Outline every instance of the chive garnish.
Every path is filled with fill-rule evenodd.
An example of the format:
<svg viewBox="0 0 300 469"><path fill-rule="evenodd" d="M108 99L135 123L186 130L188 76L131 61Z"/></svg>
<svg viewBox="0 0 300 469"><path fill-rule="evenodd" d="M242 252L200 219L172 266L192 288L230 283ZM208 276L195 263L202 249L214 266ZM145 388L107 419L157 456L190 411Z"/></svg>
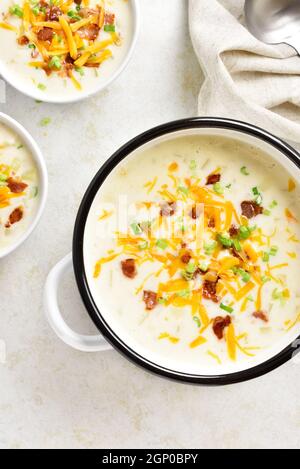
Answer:
<svg viewBox="0 0 300 469"><path fill-rule="evenodd" d="M205 243L204 246L204 251L206 255L211 255L214 251L217 246L217 242L215 241L210 242L212 243Z"/></svg>
<svg viewBox="0 0 300 469"><path fill-rule="evenodd" d="M214 192L218 194L218 195L222 195L224 193L224 189L220 183L221 182L218 182L214 184L213 187Z"/></svg>
<svg viewBox="0 0 300 469"><path fill-rule="evenodd" d="M193 319L197 325L199 329L201 327L201 323L199 318L196 316L194 316Z"/></svg>
<svg viewBox="0 0 300 469"><path fill-rule="evenodd" d="M51 123L51 119L50 117L46 117L42 119L41 118L40 124L43 128L44 127L50 124Z"/></svg>
<svg viewBox="0 0 300 469"><path fill-rule="evenodd" d="M269 262L270 256L268 252L264 252L262 258L263 262Z"/></svg>
<svg viewBox="0 0 300 469"><path fill-rule="evenodd" d="M158 241L157 239L156 246L159 248L163 250L165 250L168 246L168 241L165 239L159 239Z"/></svg>
<svg viewBox="0 0 300 469"><path fill-rule="evenodd" d="M115 25L112 25L108 24L104 26L104 31L107 32L115 32Z"/></svg>
<svg viewBox="0 0 300 469"><path fill-rule="evenodd" d="M233 241L229 236L227 233L221 234L223 233L219 233L217 236L218 241L223 245L221 246L228 248L232 246L233 245Z"/></svg>
<svg viewBox="0 0 300 469"><path fill-rule="evenodd" d="M229 314L233 313L234 309L233 308L229 306L224 304L225 303L221 303L220 306L221 309L229 313Z"/></svg>
<svg viewBox="0 0 300 469"><path fill-rule="evenodd" d="M130 226L132 230L135 235L138 235L142 233L142 230L139 224L134 222Z"/></svg>
<svg viewBox="0 0 300 469"><path fill-rule="evenodd" d="M244 167L241 167L240 171L243 175L247 176L251 173L249 173L248 170L246 166L242 166Z"/></svg>
<svg viewBox="0 0 300 469"><path fill-rule="evenodd" d="M190 164L189 166L191 171L192 171L196 170L197 166L196 160L191 160Z"/></svg>
<svg viewBox="0 0 300 469"><path fill-rule="evenodd" d="M11 10L9 10L11 14L17 16L21 18L23 18L23 11L19 5L14 5L9 9Z"/></svg>

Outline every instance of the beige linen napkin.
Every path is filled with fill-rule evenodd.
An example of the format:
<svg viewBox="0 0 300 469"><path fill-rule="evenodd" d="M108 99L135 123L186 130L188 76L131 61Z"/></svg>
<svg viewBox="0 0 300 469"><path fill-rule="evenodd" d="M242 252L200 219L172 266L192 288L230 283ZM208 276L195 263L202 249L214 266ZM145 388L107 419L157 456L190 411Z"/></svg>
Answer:
<svg viewBox="0 0 300 469"><path fill-rule="evenodd" d="M268 45L259 41L249 33L244 24L244 0L189 0L189 10L190 32L194 48L205 76L205 81L201 88L199 96L199 115L228 117L247 121L264 128L277 135L287 140L300 143L300 59L294 49L286 44L274 45Z"/></svg>

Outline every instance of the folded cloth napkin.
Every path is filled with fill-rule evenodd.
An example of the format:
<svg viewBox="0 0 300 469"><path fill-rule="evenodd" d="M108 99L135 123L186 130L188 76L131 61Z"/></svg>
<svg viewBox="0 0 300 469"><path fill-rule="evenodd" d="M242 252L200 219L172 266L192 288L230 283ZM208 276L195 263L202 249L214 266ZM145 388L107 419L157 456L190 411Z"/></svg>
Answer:
<svg viewBox="0 0 300 469"><path fill-rule="evenodd" d="M199 98L199 115L226 117L247 121L264 128L277 135L287 140L300 143L300 58L294 49L286 44L268 45L256 39L246 28L244 24L244 0L189 0L189 12L190 32L194 48L205 76L205 81L201 88Z"/></svg>

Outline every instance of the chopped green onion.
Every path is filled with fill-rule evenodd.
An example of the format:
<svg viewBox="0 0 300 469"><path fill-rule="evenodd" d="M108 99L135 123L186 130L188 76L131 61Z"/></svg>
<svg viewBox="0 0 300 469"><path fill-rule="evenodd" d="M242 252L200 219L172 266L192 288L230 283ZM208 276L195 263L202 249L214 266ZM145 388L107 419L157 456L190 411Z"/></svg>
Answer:
<svg viewBox="0 0 300 469"><path fill-rule="evenodd" d="M244 240L248 239L251 235L251 231L249 227L243 225L241 226L240 226L238 235L239 239L243 239Z"/></svg>
<svg viewBox="0 0 300 469"><path fill-rule="evenodd" d="M79 16L77 11L71 10L69 11L68 11L67 15L71 18L76 20L80 20L82 19L81 16Z"/></svg>
<svg viewBox="0 0 300 469"><path fill-rule="evenodd" d="M191 171L192 171L196 170L197 166L196 160L191 160L190 165L190 167L189 165Z"/></svg>
<svg viewBox="0 0 300 469"><path fill-rule="evenodd" d="M179 186L178 188L178 192L179 191L185 194L186 195L188 195L189 191L189 189L183 186Z"/></svg>
<svg viewBox="0 0 300 469"><path fill-rule="evenodd" d="M221 184L222 183L218 182L214 184L213 187L214 192L220 195L224 193L224 189Z"/></svg>
<svg viewBox="0 0 300 469"><path fill-rule="evenodd" d="M138 235L142 233L142 230L139 224L137 223L132 223L130 226L132 230L135 235Z"/></svg>
<svg viewBox="0 0 300 469"><path fill-rule="evenodd" d="M104 26L104 31L107 32L115 32L115 25L108 24Z"/></svg>
<svg viewBox="0 0 300 469"><path fill-rule="evenodd" d="M228 306L223 303L221 303L220 306L221 309L231 314L234 310L232 307Z"/></svg>
<svg viewBox="0 0 300 469"><path fill-rule="evenodd" d="M11 7L9 11L10 11L11 14L17 16L21 18L23 18L23 12L22 8L18 5L15 5Z"/></svg>
<svg viewBox="0 0 300 469"><path fill-rule="evenodd" d="M231 183L225 186L227 189L230 189L232 185Z"/></svg>
<svg viewBox="0 0 300 469"><path fill-rule="evenodd" d="M259 187L254 187L253 186L252 191L255 197L255 201L260 205L262 202L262 196L258 188Z"/></svg>
<svg viewBox="0 0 300 469"><path fill-rule="evenodd" d="M144 250L148 248L149 245L147 241L146 241L142 243L138 246L140 250Z"/></svg>
<svg viewBox="0 0 300 469"><path fill-rule="evenodd" d="M28 48L32 49L36 49L36 48L35 44L31 43L28 45Z"/></svg>
<svg viewBox="0 0 300 469"><path fill-rule="evenodd" d="M163 250L165 250L168 246L168 241L165 239L159 239L158 241L157 239L156 246L159 248Z"/></svg>
<svg viewBox="0 0 300 469"><path fill-rule="evenodd" d="M204 261L205 262L200 263L199 267L202 272L207 272L209 265L209 263Z"/></svg>
<svg viewBox="0 0 300 469"><path fill-rule="evenodd" d="M243 269L239 268L238 267L237 272L241 277L244 282L247 283L250 281L251 277L252 276L248 273L250 272L248 272Z"/></svg>
<svg viewBox="0 0 300 469"><path fill-rule="evenodd" d="M19 144L17 147L17 149L21 149L25 146L23 144Z"/></svg>
<svg viewBox="0 0 300 469"><path fill-rule="evenodd" d="M57 56L53 56L49 62L49 66L50 68L54 68L58 70L60 70L62 66L61 61L61 59Z"/></svg>
<svg viewBox="0 0 300 469"><path fill-rule="evenodd" d="M243 175L247 176L251 173L249 173L248 170L246 166L242 166L244 167L241 167L240 171Z"/></svg>
<svg viewBox="0 0 300 469"><path fill-rule="evenodd" d="M278 291L277 287L272 293L272 297L274 300L283 299L283 293Z"/></svg>
<svg viewBox="0 0 300 469"><path fill-rule="evenodd" d="M42 119L41 118L40 124L43 128L44 127L50 124L51 123L51 119L50 117L46 117Z"/></svg>
<svg viewBox="0 0 300 469"><path fill-rule="evenodd" d="M190 290L188 289L184 290L182 290L177 292L176 295L180 297L189 297L190 295Z"/></svg>
<svg viewBox="0 0 300 469"><path fill-rule="evenodd" d="M0 182L5 182L7 180L7 176L4 174L0 174Z"/></svg>
<svg viewBox="0 0 300 469"><path fill-rule="evenodd" d="M210 242L212 243L205 243L204 246L204 251L206 255L211 255L214 251L217 246L217 242L215 241Z"/></svg>
<svg viewBox="0 0 300 469"><path fill-rule="evenodd" d="M253 296L251 295L250 294L247 298L247 300L253 302L254 300Z"/></svg>
<svg viewBox="0 0 300 469"><path fill-rule="evenodd" d="M271 211L267 209L264 209L263 214L266 216L270 216L271 215Z"/></svg>
<svg viewBox="0 0 300 469"><path fill-rule="evenodd" d="M270 256L268 252L264 252L262 258L263 262L269 262Z"/></svg>
<svg viewBox="0 0 300 469"><path fill-rule="evenodd" d="M37 86L39 90L40 88L41 91L45 91L46 89L46 85L45 85L41 83L40 82Z"/></svg>
<svg viewBox="0 0 300 469"><path fill-rule="evenodd" d="M218 241L223 245L223 246L228 248L232 246L233 242L233 240L225 233L226 234L219 233L217 236Z"/></svg>
<svg viewBox="0 0 300 469"><path fill-rule="evenodd" d="M196 264L192 262L189 262L186 268L186 272L189 273L194 273L196 269Z"/></svg>
<svg viewBox="0 0 300 469"><path fill-rule="evenodd" d="M33 187L31 191L30 198L36 198L38 194L38 187L36 186L34 187Z"/></svg>
<svg viewBox="0 0 300 469"><path fill-rule="evenodd" d="M36 5L32 7L32 11L35 16L39 16L38 15L40 11L39 7L40 6Z"/></svg>
<svg viewBox="0 0 300 469"><path fill-rule="evenodd" d="M232 242L234 247L237 252L240 252L242 249L241 245L238 239L233 239Z"/></svg>
<svg viewBox="0 0 300 469"><path fill-rule="evenodd" d="M196 316L194 316L193 319L197 325L199 329L201 327L201 323L199 318Z"/></svg>
<svg viewBox="0 0 300 469"><path fill-rule="evenodd" d="M276 207L277 205L278 207L278 202L275 200L273 200L271 204L269 206L270 209L272 209Z"/></svg>
<svg viewBox="0 0 300 469"><path fill-rule="evenodd" d="M75 71L81 75L79 76L84 76L84 71L83 67L75 67Z"/></svg>
<svg viewBox="0 0 300 469"><path fill-rule="evenodd" d="M271 278L265 275L261 277L261 280L264 284L272 280L271 279Z"/></svg>
<svg viewBox="0 0 300 469"><path fill-rule="evenodd" d="M160 305L164 305L166 303L167 299L168 298L158 298L158 302Z"/></svg>
<svg viewBox="0 0 300 469"><path fill-rule="evenodd" d="M271 246L270 253L271 256L275 256L278 252L278 249L280 249L276 246Z"/></svg>

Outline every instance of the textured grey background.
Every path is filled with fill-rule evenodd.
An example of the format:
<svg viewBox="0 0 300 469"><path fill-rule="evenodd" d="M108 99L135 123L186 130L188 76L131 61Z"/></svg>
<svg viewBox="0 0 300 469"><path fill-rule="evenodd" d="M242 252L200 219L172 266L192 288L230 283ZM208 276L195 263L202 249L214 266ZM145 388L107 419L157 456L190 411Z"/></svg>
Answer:
<svg viewBox="0 0 300 469"><path fill-rule="evenodd" d="M7 347L7 363L0 366L0 447L43 448L116 448L171 447L182 448L299 447L300 413L299 395L300 366L291 363L256 381L230 387L209 389L173 383L150 375L131 364L114 351L91 355L77 352L67 347L57 339L45 320L42 305L42 291L46 276L52 266L70 251L73 225L77 209L84 191L95 172L110 154L130 138L154 125L167 121L196 114L198 92L202 77L189 40L187 14L187 0L140 0L142 15L141 33L133 59L125 72L109 89L84 103L65 106L38 104L7 87L7 104L0 106L0 110L11 115L22 123L38 141L44 153L50 176L50 189L47 207L41 223L31 238L15 253L0 263L0 338L5 340ZM90 332L94 330L82 306L71 274L62 287L61 303L70 322L81 332ZM51 117L51 124L45 129L38 124L43 117Z"/></svg>

